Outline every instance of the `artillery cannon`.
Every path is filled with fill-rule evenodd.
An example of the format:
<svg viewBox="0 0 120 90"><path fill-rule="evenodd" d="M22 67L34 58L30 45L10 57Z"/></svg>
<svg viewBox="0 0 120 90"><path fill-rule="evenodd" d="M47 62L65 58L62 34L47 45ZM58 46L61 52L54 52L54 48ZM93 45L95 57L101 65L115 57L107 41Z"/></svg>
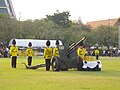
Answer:
<svg viewBox="0 0 120 90"><path fill-rule="evenodd" d="M62 70L63 71L67 71L68 69L75 68L80 71L80 70L84 71L82 70L87 70L87 71L89 70L92 71L90 70L94 71L92 70L97 71L101 71L101 68L99 68L99 65L101 62L95 62L99 64L95 67L96 68L89 69L91 68L84 66L87 65L87 61L85 62L83 62L82 58L78 56L76 51L79 45L83 43L83 42L86 38L87 37L83 37L81 40L76 43L74 43L71 45L66 49L66 47L65 46L61 46L59 47L59 51L60 57L53 57L52 62L52 69L53 71L57 71ZM84 64L86 65L83 65Z"/></svg>

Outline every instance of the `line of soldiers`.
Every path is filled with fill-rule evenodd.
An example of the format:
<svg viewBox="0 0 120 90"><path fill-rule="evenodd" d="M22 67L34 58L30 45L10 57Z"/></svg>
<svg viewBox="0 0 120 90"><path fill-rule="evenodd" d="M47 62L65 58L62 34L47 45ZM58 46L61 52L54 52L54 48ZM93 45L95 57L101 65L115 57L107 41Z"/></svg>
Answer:
<svg viewBox="0 0 120 90"><path fill-rule="evenodd" d="M50 63L52 62L50 62L52 58L53 57L58 56L56 57L60 57L58 46L59 46L59 42L60 41L56 40L56 46L53 50L52 52L52 48L50 47L50 43L49 39L46 43L47 46L44 50L44 56L46 67L46 71L49 71L50 69Z"/></svg>
<svg viewBox="0 0 120 90"><path fill-rule="evenodd" d="M10 54L12 58L11 64L12 68L16 68L16 64L18 53L18 46L17 48L15 38L12 42L13 45L10 47ZM31 66L33 53L32 47L31 49L32 44L33 43L29 42L28 47L26 51L26 54L28 57L27 56L28 60L28 65Z"/></svg>
<svg viewBox="0 0 120 90"><path fill-rule="evenodd" d="M46 47L47 46L44 50L44 56L46 67L46 71L49 71L50 69L50 63L52 62L50 62L53 56L55 56L60 57L58 49L59 42L60 41L56 40L56 46L53 50L50 46L50 42L49 39L46 43ZM12 58L11 64L12 68L16 68L16 64L18 53L18 46L17 48L15 38L12 42L13 45L10 47L10 54ZM29 42L28 47L26 50L26 53L28 61L28 66L31 66L32 62L32 57L34 53L33 54L32 44L33 43Z"/></svg>

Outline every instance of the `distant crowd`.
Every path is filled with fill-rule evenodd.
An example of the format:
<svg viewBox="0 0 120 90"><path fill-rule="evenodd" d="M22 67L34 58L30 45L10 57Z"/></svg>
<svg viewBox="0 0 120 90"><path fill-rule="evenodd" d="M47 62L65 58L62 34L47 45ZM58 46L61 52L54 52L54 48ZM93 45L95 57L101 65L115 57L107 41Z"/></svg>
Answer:
<svg viewBox="0 0 120 90"><path fill-rule="evenodd" d="M4 57L5 58L9 57L9 48L6 47L2 48L4 47L0 47L0 58Z"/></svg>
<svg viewBox="0 0 120 90"><path fill-rule="evenodd" d="M120 49L114 48L110 49L104 49L106 50L99 49L100 53L99 55L102 56L117 57L119 57L120 55ZM90 56L95 56L95 49L87 49L87 54Z"/></svg>
<svg viewBox="0 0 120 90"><path fill-rule="evenodd" d="M100 52L99 56L103 56L116 57L120 57L120 49L116 48L111 48L113 49L103 49L105 50L99 49ZM7 47L2 48L4 47L0 47L0 58L3 58L1 57L6 58L10 56L9 53L9 48ZM90 56L95 56L95 49L89 49L91 48L88 49L87 47L86 52L87 50L87 55ZM41 52L42 53L45 51ZM38 51L39 51L39 50L38 49Z"/></svg>

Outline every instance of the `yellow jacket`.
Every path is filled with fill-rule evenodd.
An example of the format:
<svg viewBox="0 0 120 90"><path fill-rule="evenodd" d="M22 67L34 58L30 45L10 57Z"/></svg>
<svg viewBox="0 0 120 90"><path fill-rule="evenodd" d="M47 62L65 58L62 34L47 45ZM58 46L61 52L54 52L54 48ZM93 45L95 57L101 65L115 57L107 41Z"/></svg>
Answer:
<svg viewBox="0 0 120 90"><path fill-rule="evenodd" d="M79 55L84 61L86 53L86 49L84 48L78 48L77 53L78 57Z"/></svg>
<svg viewBox="0 0 120 90"><path fill-rule="evenodd" d="M97 48L95 51L95 55L99 55L99 50Z"/></svg>
<svg viewBox="0 0 120 90"><path fill-rule="evenodd" d="M18 56L18 47L16 46L11 46L10 49L10 55L13 56Z"/></svg>
<svg viewBox="0 0 120 90"><path fill-rule="evenodd" d="M86 49L84 48L78 48L77 53L79 56L82 55L86 55Z"/></svg>
<svg viewBox="0 0 120 90"><path fill-rule="evenodd" d="M44 50L44 58L47 59L51 59L52 57L52 48L48 47L47 46Z"/></svg>
<svg viewBox="0 0 120 90"><path fill-rule="evenodd" d="M60 57L58 48L56 46L53 50L53 55L59 57Z"/></svg>
<svg viewBox="0 0 120 90"><path fill-rule="evenodd" d="M33 56L33 49L29 47L26 49L26 52L27 56Z"/></svg>
<svg viewBox="0 0 120 90"><path fill-rule="evenodd" d="M78 56L84 55L83 54L82 48L78 48L77 52Z"/></svg>

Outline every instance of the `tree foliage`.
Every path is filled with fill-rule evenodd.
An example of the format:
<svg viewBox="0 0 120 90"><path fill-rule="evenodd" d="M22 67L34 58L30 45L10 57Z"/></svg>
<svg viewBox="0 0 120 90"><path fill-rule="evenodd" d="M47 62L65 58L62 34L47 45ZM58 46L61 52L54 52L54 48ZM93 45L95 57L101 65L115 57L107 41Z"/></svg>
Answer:
<svg viewBox="0 0 120 90"><path fill-rule="evenodd" d="M17 35L18 30L17 32L18 29L16 28L18 27L17 22L19 22L14 19L12 19L8 16L4 15L0 15L0 41L3 43L8 44L8 41L12 38L13 38L17 37L18 33Z"/></svg>
<svg viewBox="0 0 120 90"><path fill-rule="evenodd" d="M55 25L55 21L51 20L49 20L47 19L53 16L49 16L45 19L40 19L42 20L37 19L33 21L34 20L18 21L15 19L9 18L8 16L0 15L0 42L4 42L4 44L8 45L9 41L14 38L33 39L60 39L64 44L68 44L69 45L80 40L81 38L85 36L87 37L85 45L86 44L88 46L92 46L96 44L99 44L101 46L107 46L109 49L109 46L113 46L118 44L118 28L114 26L100 26L93 30L90 26L81 24L70 23L71 26L70 27L66 27L69 26L65 24L67 26L59 26L59 24L56 24ZM61 14L65 13L65 15L69 16L69 13L64 12L62 13L56 13L56 17L60 15L61 17ZM60 19L57 21L61 20L63 19ZM62 24L60 24L60 25L64 25ZM68 20L68 17L67 18Z"/></svg>
<svg viewBox="0 0 120 90"><path fill-rule="evenodd" d="M96 36L97 40L98 39L96 42L101 45L107 46L109 48L111 46L117 45L117 41L115 40L119 39L117 37L118 35L117 34L118 28L116 27L108 26L104 26L103 25L99 26L96 30L96 34L95 32Z"/></svg>
<svg viewBox="0 0 120 90"><path fill-rule="evenodd" d="M47 19L50 20L51 20L56 24L64 28L70 27L71 23L71 21L69 19L70 15L71 16L69 12L70 11L66 11L65 13L65 11L61 13L57 10L57 13L55 13L52 15L46 15Z"/></svg>

